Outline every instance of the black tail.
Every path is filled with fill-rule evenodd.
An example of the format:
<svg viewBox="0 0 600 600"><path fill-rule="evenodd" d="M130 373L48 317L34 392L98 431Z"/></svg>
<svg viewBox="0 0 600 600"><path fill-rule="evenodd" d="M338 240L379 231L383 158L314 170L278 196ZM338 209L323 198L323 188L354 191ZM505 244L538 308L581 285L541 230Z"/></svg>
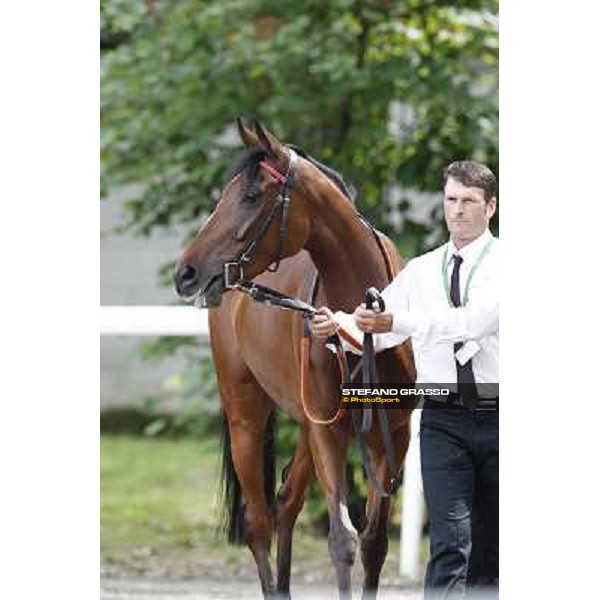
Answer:
<svg viewBox="0 0 600 600"><path fill-rule="evenodd" d="M227 419L223 413L221 427L222 461L221 493L222 499L222 530L227 532L228 543L241 545L245 542L244 519L244 505L240 483L235 471L232 457L230 433ZM276 460L276 414L274 410L269 417L267 423L264 440L263 466L264 472L264 487L265 495L269 509L272 513L275 504Z"/></svg>

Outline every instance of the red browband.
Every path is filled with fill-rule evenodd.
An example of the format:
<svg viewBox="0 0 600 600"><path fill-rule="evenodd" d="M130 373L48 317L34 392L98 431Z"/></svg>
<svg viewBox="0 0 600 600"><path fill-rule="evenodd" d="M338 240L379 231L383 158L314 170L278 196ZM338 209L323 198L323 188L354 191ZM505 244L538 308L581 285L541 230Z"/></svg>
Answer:
<svg viewBox="0 0 600 600"><path fill-rule="evenodd" d="M278 182L282 184L286 182L286 177L283 175L276 169L265 161L260 161L260 165L268 171L274 178L278 180Z"/></svg>

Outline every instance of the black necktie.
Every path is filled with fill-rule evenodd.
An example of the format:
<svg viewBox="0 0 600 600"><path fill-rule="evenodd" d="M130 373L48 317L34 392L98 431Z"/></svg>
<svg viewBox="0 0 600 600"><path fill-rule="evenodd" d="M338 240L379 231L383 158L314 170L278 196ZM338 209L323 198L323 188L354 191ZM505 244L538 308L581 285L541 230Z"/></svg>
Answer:
<svg viewBox="0 0 600 600"><path fill-rule="evenodd" d="M473 372L472 359L462 366L456 359L457 374L458 392L466 407L473 408L476 406L478 398L476 385ZM455 307L461 307L460 294L459 272L463 259L460 255L453 255L454 265L451 277L451 286L450 295L452 303ZM464 342L458 342L454 344L454 353L462 348Z"/></svg>

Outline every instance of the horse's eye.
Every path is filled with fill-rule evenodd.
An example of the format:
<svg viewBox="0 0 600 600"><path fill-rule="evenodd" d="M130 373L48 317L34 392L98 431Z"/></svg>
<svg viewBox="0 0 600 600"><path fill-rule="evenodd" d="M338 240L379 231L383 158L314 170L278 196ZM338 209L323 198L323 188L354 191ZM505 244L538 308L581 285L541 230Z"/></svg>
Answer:
<svg viewBox="0 0 600 600"><path fill-rule="evenodd" d="M259 200L261 195L260 191L256 190L254 190L246 193L244 198L244 202L251 204L255 203Z"/></svg>

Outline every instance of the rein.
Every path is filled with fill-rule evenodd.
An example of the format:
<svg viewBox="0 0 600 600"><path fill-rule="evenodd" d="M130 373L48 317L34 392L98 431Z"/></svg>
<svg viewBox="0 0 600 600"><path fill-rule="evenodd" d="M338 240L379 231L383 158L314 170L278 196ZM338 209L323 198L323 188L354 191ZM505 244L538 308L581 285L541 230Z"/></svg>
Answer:
<svg viewBox="0 0 600 600"><path fill-rule="evenodd" d="M258 235L248 243L237 259L224 264L223 275L225 288L239 290L248 295L255 301L266 305L302 313L303 319L303 331L301 343L301 353L300 399L305 416L312 424L331 425L341 420L347 409L340 405L334 415L325 419L314 416L306 401L309 382L309 359L311 339L310 320L318 310L304 301L243 278L243 265L251 262L259 245L279 212L280 222L278 244L274 268L268 267L269 271L274 272L278 270L287 233L287 220L291 197L290 192L298 160L296 152L289 147L290 159L286 176L264 160L259 164L281 184L277 198L267 218L263 223ZM363 464L368 478L373 484L379 496L385 497L389 495L375 476L367 450L364 436L372 427L372 407L363 408L362 424L358 410L352 410L352 420L357 433ZM334 344L342 382L349 382L353 379L341 341L342 337L359 349L362 345L341 327L337 332L328 338L327 343ZM364 333L362 367L363 385L377 384L378 380L372 334ZM385 408L378 408L378 416L386 453L389 472L396 473L393 447ZM392 265L389 255L378 234L364 217L356 211L361 221L372 233L383 256L389 281L393 279ZM372 309L374 303L378 303L378 312L385 311L385 304L377 289L373 287L366 292L366 307ZM399 485L399 476L393 475L389 483L393 494Z"/></svg>
<svg viewBox="0 0 600 600"><path fill-rule="evenodd" d="M378 407L377 412L385 449L389 471L393 474L390 481L392 493L399 487L399 473L396 469L393 448L393 444L390 433L387 411L384 407ZM367 382L376 387L379 382L379 378L376 367L373 334L365 332L363 342L362 369L363 384ZM364 447L364 440L360 434L369 431L372 423L372 407L367 407L364 411L362 426L359 433L359 441L364 462L367 473L377 489L379 495L384 497L388 495L382 487L377 479L371 476L372 471L369 460L369 456ZM366 292L365 304L367 309L375 310L380 313L385 312L385 303L378 290L374 287L370 287Z"/></svg>

